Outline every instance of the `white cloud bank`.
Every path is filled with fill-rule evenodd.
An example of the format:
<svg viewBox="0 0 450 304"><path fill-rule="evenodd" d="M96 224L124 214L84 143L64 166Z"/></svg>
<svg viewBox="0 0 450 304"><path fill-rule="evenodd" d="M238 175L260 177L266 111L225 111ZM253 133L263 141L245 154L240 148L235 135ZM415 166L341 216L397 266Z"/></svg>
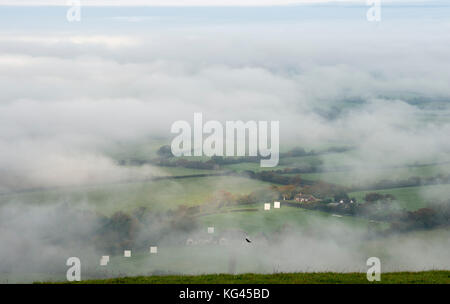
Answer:
<svg viewBox="0 0 450 304"><path fill-rule="evenodd" d="M5 191L9 189L95 182L105 177L131 176L101 153L112 143L147 138L153 136L170 138L170 124L179 119L191 121L194 112L203 112L206 120L281 120L281 145L312 147L332 142L337 145L347 143L354 144L360 149L346 161L353 166L386 166L425 161L435 162L445 158L450 148L450 123L436 119L425 119L431 115L444 115L449 112L450 87L449 42L445 24L420 25L420 31L411 29L411 24L399 25L392 24L376 30L368 26L355 29L353 23L318 28L316 23L290 26L288 31L284 26L265 26L173 29L169 31L151 30L145 33L122 36L106 32L101 35L66 35L55 33L30 36L25 34L0 34L0 120L2 124L0 131L0 188ZM431 101L443 102L439 111L429 111L408 103L412 98L426 104ZM356 106L347 108L342 103L351 100L356 101Z"/></svg>

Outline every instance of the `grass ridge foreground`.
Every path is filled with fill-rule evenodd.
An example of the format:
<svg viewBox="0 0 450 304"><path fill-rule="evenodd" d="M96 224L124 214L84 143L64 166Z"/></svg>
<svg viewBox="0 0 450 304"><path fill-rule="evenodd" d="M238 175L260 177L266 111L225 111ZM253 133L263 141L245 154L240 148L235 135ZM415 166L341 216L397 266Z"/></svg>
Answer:
<svg viewBox="0 0 450 304"><path fill-rule="evenodd" d="M335 273L331 272L315 273L288 273L266 274L241 274L237 275L223 274L191 275L140 276L103 279L88 280L77 282L75 284L450 284L450 271L423 271L421 272L403 272L381 273L381 282L369 282L366 277L366 273Z"/></svg>

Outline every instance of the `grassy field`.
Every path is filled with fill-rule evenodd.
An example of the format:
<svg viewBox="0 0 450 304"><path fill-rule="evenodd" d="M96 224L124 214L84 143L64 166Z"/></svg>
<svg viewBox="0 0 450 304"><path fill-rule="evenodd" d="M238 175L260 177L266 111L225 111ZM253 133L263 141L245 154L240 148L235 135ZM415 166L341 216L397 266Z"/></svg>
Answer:
<svg viewBox="0 0 450 304"><path fill-rule="evenodd" d="M133 257L128 259L116 254L111 256L111 264L109 268L99 267L98 256L84 259L83 263L97 276L85 276L85 278L116 277L117 279L85 281L84 283L287 283L368 283L364 273L278 273L271 254L258 259L255 253L259 250L258 235L262 234L277 235L279 230L292 229L305 235L313 235L322 228L330 233L335 231L337 239L345 231L355 230L363 234L374 228L383 230L389 226L385 223L371 223L366 219L345 216L337 217L329 213L284 206L280 209L263 210L263 202L251 205L226 207L197 217L200 231L207 237L207 227L213 226L217 235L231 229L245 231L254 241L255 247L247 246L244 238L239 258L238 273L249 273L240 275L200 275L210 273L227 273L232 252L220 246L201 245L187 246L183 243L158 244L158 255L149 255L147 251L133 248ZM0 204L11 202L25 202L31 204L54 204L60 202L69 202L74 206L108 215L118 211L128 212L140 206L160 211L176 208L181 205L193 206L205 203L219 191L226 191L236 194L247 194L258 189L270 186L270 183L235 176L221 176L118 184L33 192L0 196ZM432 176L438 170L450 170L450 165L440 168L430 166L376 170L372 172L345 172L301 175L306 179L327 181L347 185L362 181L361 176L371 176L374 180L406 178L410 176ZM450 187L446 185L379 190L375 192L392 194L398 198L400 206L412 210L424 207L427 200L437 197L450 197ZM449 271L431 271L414 273L387 273L382 275L382 283L449 283ZM322 161L328 166L338 165L352 154L335 153L319 156L284 158L276 169L306 165L320 165ZM405 240L394 239L371 240L353 250L367 252L366 256L378 256L396 266L402 261L394 260L388 249ZM211 171L182 168L159 167L163 175L176 176L216 173ZM258 163L241 163L225 167L236 171L251 170L272 170L275 168L261 168ZM338 268L289 268L282 271L342 271ZM37 274L32 280L45 280L64 281L64 276L49 277L44 274ZM368 191L348 193L360 201ZM392 271L434 269L430 268L386 268ZM160 273L185 275L152 276ZM445 233L433 231L436 237ZM423 240L431 240L428 232ZM354 268L345 271L361 271ZM333 234L325 236L332 240ZM252 274L252 273L276 273L274 274Z"/></svg>
<svg viewBox="0 0 450 304"><path fill-rule="evenodd" d="M416 210L427 206L428 201L432 202L434 200L445 197L450 197L450 185L428 185L430 186L409 187L389 189L383 190L369 191L365 191L355 192L349 193L349 196L354 197L358 200L362 201L365 195L370 192L375 192L385 194L390 194L394 195L397 199L399 206L408 210Z"/></svg>
<svg viewBox="0 0 450 304"><path fill-rule="evenodd" d="M90 280L78 282L80 284L450 284L450 271L427 271L423 272L406 272L382 273L380 282L369 282L366 277L366 273L287 273L271 274L267 275L263 274L247 274L235 275L221 274L209 275L187 276L151 276L129 277L99 280Z"/></svg>
<svg viewBox="0 0 450 304"><path fill-rule="evenodd" d="M226 273L229 269L230 256L236 256L236 266L240 273L270 273L274 271L273 253L259 254L262 246L266 248L263 240L259 238L261 234L271 236L282 228L287 226L298 232L313 233L317 229L332 227L337 231L341 229L367 231L369 224L367 220L350 217L338 218L326 213L298 208L284 206L280 209L263 210L263 204L231 207L215 214L200 216L198 220L198 230L191 234L185 235L181 243L158 243L158 254L150 255L147 250L132 248L133 254L131 258L124 258L122 254L101 253L110 256L110 262L107 268L99 266L99 256L82 256L85 278L93 278L88 273L94 273L103 277L137 276L159 273L169 274L174 273L190 274L217 273ZM244 234L241 238L235 236L232 247L210 244L205 244L190 246L186 246L184 242L188 237L195 240L211 238L206 229L211 226L215 227L214 236L219 238L231 230L239 230L252 239L252 244L245 243ZM0 282L30 282L29 277L43 280L64 281L65 272L58 275L40 274L24 274L13 277L8 276L4 277L0 276ZM258 211L246 211L250 209L258 209ZM144 244L149 246L153 244Z"/></svg>
<svg viewBox="0 0 450 304"><path fill-rule="evenodd" d="M136 251L131 258L125 259L120 255L112 256L108 268L103 268L98 265L98 260L85 260L85 264L98 273L116 277L122 274L135 275L151 274L160 272L169 273L197 274L206 273L226 273L228 269L230 256L235 256L237 261L237 267L240 273L252 272L263 273L270 273L274 271L273 256L271 252L264 255L258 254L259 248L265 248L264 241L259 237L262 235L273 236L278 231L287 226L298 232L313 233L317 230L326 229L331 226L336 231L358 230L362 232L368 231L368 226L373 224L364 219L349 217L338 218L326 213L284 206L280 209L273 209L269 211L262 210L262 206L250 205L240 208L243 212L236 212L237 208L231 208L220 213L198 217L199 229L193 234L185 235L185 239L201 240L210 239L211 235L207 234L207 227L215 227L214 236L219 238L223 236L234 239L232 247L209 244L200 244L189 247L184 244L158 244L158 254L149 256L147 251ZM228 236L228 231L241 231L242 235ZM245 240L244 236L249 236L253 242L249 245ZM254 208L260 211L243 211ZM384 224L377 224L380 229L384 228Z"/></svg>
<svg viewBox="0 0 450 304"><path fill-rule="evenodd" d="M161 176L184 176L189 175L208 174L216 174L221 172L222 171L196 169L180 167L165 167L159 166L158 169L161 173Z"/></svg>
<svg viewBox="0 0 450 304"><path fill-rule="evenodd" d="M358 171L336 172L312 173L300 175L309 180L320 180L341 185L350 187L354 186L358 186L375 183L383 179L396 180L400 180L415 176L422 177L428 177L435 176L440 173L446 174L450 174L450 164L446 164L442 165L433 165L402 168L395 168L377 169Z"/></svg>
<svg viewBox="0 0 450 304"><path fill-rule="evenodd" d="M312 228L318 225L349 225L357 229L367 229L369 224L368 220L349 216L337 217L331 215L333 214L313 210L284 206L279 209L272 209L269 211L264 211L263 203L256 205L245 205L238 208L233 208L229 210L233 212L222 212L201 217L200 220L205 227L214 226L218 232L230 228L241 229L251 234L272 232L287 226L294 228ZM259 209L257 211L253 211L237 212L239 208L243 210L251 208Z"/></svg>
<svg viewBox="0 0 450 304"><path fill-rule="evenodd" d="M315 181L320 180L348 187L358 187L373 184L382 180L402 180L417 176L425 178L442 174L446 175L450 174L450 163L446 163L437 165L425 165L406 167L390 168L368 167L363 169L353 168L350 167L348 171L332 172L334 170L352 162L352 158L356 157L352 151L342 153L333 153L321 155L281 158L279 165L275 168L261 168L258 163L241 163L224 166L224 169L232 170L239 172L249 170L257 172L268 170L277 170L287 168L304 168L308 166L315 166L331 172L299 174L305 179ZM286 174L289 176L298 174Z"/></svg>
<svg viewBox="0 0 450 304"><path fill-rule="evenodd" d="M15 202L25 202L31 204L49 204L61 202L71 202L72 206L76 206L85 209L93 210L106 215L119 211L127 212L139 207L146 207L152 210L166 210L175 208L180 205L192 206L202 204L214 196L217 191L228 191L234 194L247 194L257 189L269 186L270 184L256 180L239 177L227 176L191 178L172 180L162 180L150 182L140 182L98 186L86 187L77 187L68 189L34 192L0 196L0 203Z"/></svg>

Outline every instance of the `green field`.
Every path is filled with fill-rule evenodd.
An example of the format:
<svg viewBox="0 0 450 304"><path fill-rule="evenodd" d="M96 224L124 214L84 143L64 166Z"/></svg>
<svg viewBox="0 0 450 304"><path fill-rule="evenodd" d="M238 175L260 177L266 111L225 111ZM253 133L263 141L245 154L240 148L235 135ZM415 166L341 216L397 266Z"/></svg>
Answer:
<svg viewBox="0 0 450 304"><path fill-rule="evenodd" d="M222 212L201 217L200 219L204 226L214 226L218 232L230 228L241 229L250 234L265 233L273 232L284 227L289 226L293 228L301 228L303 229L329 225L347 225L356 229L367 230L368 224L368 220L349 216L336 217L329 213L307 209L284 206L279 209L272 209L269 211L264 211L263 203L256 205L245 205L238 207L229 209L230 212ZM240 209L245 210L253 207L259 211L253 211L235 212ZM382 224L380 228L384 227Z"/></svg>
<svg viewBox="0 0 450 304"><path fill-rule="evenodd" d="M124 274L132 276L152 274L160 272L169 273L197 274L208 273L224 273L228 271L230 255L236 256L239 273L251 272L264 273L270 273L274 271L272 261L274 252L261 255L260 248L266 248L265 242L259 237L263 234L268 236L283 235L277 232L285 228L310 233L330 227L338 231L352 230L366 232L369 225L375 225L364 219L346 217L338 218L326 213L299 208L283 206L279 209L264 211L262 203L221 209L218 213L198 217L199 230L183 237L183 243L175 244L158 244L158 254L150 255L141 249L133 250L133 256L127 259L120 255L111 255L110 263L107 268L99 266L98 262L99 256L90 256L82 257L84 266L89 270L85 276L87 278L93 278L88 272L110 277L118 277ZM209 238L206 228L211 226L215 228L214 235L219 237L225 233L239 230L252 239L253 244L249 245L245 242L244 235L237 239L237 248L233 247L217 245L202 245L188 246L184 243L187 238L200 239ZM48 278L45 280L64 281L64 274L58 275L43 274L18 274L14 277L6 276L0 276L0 282L5 282L6 280L19 282L24 281L30 282L30 278ZM247 211L250 209L258 209L258 211ZM383 224L378 224L380 228L384 228ZM110 255L107 252L102 254Z"/></svg>
<svg viewBox="0 0 450 304"><path fill-rule="evenodd" d="M173 209L180 205L193 206L205 203L219 191L228 191L234 194L247 194L257 189L269 186L270 184L256 180L231 176L219 176L215 177L209 177L163 180L148 182L142 182L86 187L75 187L68 189L42 191L0 196L0 203L15 202L25 202L29 204L52 204L60 202L70 202L73 206L96 211L105 215L109 215L117 211L127 212L139 207L146 207L152 210L164 210Z"/></svg>
<svg viewBox="0 0 450 304"><path fill-rule="evenodd" d="M278 167L272 168L261 168L259 163L241 163L223 166L226 169L241 172L241 171L250 170L255 172L277 170L288 168L305 168L312 166L320 168L324 170L329 170L329 172L313 173L309 173L299 174L306 180L316 181L320 180L348 187L359 187L373 184L382 180L390 180L394 181L403 180L413 177L420 177L425 178L442 174L446 175L450 174L450 163L411 166L407 167L398 167L389 168L369 167L362 169L349 167L348 171L341 171L333 172L335 169L352 163L357 156L354 151L349 151L344 153L332 153L319 155L281 158ZM289 176L298 174L286 174Z"/></svg>
<svg viewBox="0 0 450 304"><path fill-rule="evenodd" d="M78 284L450 284L450 271L426 271L422 272L405 272L383 273L380 282L369 282L366 277L366 273L334 273L330 272L320 273L287 273L271 274L267 275L263 274L246 274L236 275L222 274L191 276L150 276L128 277L100 280L90 280L78 282Z"/></svg>
<svg viewBox="0 0 450 304"><path fill-rule="evenodd" d="M368 226L386 228L383 223L375 224L363 219L348 217L338 218L326 213L284 206L280 209L273 209L265 212L262 205L246 205L248 206L229 208L219 213L199 217L199 230L192 235L186 235L186 238L199 239L207 239L211 237L207 233L207 227L215 227L214 236L226 235L231 231L239 231L243 233L233 239L233 245L228 246L201 244L187 247L184 243L176 245L171 244L158 246L158 255L150 255L146 252L137 251L131 259L124 259L121 255L111 257L111 265L106 273L96 260L89 261L92 266L98 273L103 273L115 276L125 273L129 275L139 275L161 271L172 273L194 274L211 273L224 273L228 271L230 255L235 256L237 260L237 266L240 272L270 273L274 271L273 257L274 251L261 256L261 248L267 248L264 240L260 239L261 235L274 236L284 236L283 228L291 229L300 232L315 234L319 231L332 229L336 231L359 231L363 233L368 232ZM245 242L244 236L250 237L254 243L250 244ZM257 211L246 211L249 209L260 209ZM237 212L240 208L241 212Z"/></svg>
<svg viewBox="0 0 450 304"><path fill-rule="evenodd" d="M335 273L325 270L320 271L325 273L308 273L314 270L308 270L309 262L299 259L295 267L299 267L307 273L287 274L280 274L272 268L277 264L276 256L281 253L275 248L266 247L253 238L254 243L249 245L244 241L236 245L240 248L226 246L214 245L197 245L193 246L177 245L164 245L158 246L158 254L152 255L147 252L135 252L131 258L125 258L121 255L111 256L110 262L106 268L98 265L99 256L88 258L82 258L85 269L83 276L84 280L92 280L100 278L114 278L139 276L139 278L131 278L95 281L99 283L196 283L239 283L268 283L344 283L365 283L365 275L360 273L350 273L358 270L348 271L348 268L343 268L342 272ZM358 258L351 262L354 270L356 265L360 265L360 269L366 269L365 259L370 256L377 256L382 260L384 269L391 269L399 267L408 267L408 261L404 261L405 255L398 255L399 243L409 247L412 241L433 246L448 242L449 230L442 230L417 232L409 235L397 235L384 239L375 239L348 250L347 254L355 249L363 258ZM382 274L382 283L449 283L449 276L448 265L440 269L448 271L404 272ZM65 271L58 274L23 274L21 278L19 274L15 274L15 281L40 281L65 282ZM216 275L227 273L229 269L229 261L232 256L236 259L238 272L243 275ZM425 269L436 269L432 261L422 261L422 266L417 267L416 271L421 271ZM0 282L13 281L13 277L1 277ZM446 259L448 253L441 252L439 259ZM416 252L409 258L420 254ZM207 236L206 226L204 236Z"/></svg>
<svg viewBox="0 0 450 304"><path fill-rule="evenodd" d="M293 231L302 237L313 237L323 245L336 242L333 246L340 247L339 240L345 239L345 234L350 235L356 234L365 237L368 231L388 229L389 224L370 221L362 218L347 216L338 217L330 213L285 206L280 209L263 210L264 200L256 204L223 207L217 210L204 208L196 218L201 237L208 237L207 227L214 226L217 237L231 230L242 231L254 241L249 247L243 238L237 248L218 245L202 244L188 247L185 241L191 234L185 236L176 242L158 243L158 255L151 255L142 248L133 248L133 256L128 259L117 253L100 253L111 256L110 264L107 268L99 266L98 255L85 257L82 264L90 270L84 274L85 279L113 277L118 279L84 281L84 283L296 283L368 283L364 273L344 273L350 271L360 271L359 268L342 268L343 273L278 273L275 261L280 253L265 244L262 236L267 236L275 243L286 232ZM215 176L114 184L21 193L0 196L0 204L19 202L41 205L68 202L73 206L82 209L92 210L105 215L110 215L118 211L129 212L139 207L145 207L154 211L164 211L176 209L179 205L192 206L201 205L213 199L219 191L227 191L233 194L248 194L256 190L270 187L271 183L235 176ZM442 172L450 172L450 165L384 169L375 169L368 171L333 172L317 174L301 174L306 180L322 180L347 186L386 179L395 180L416 176L427 177ZM402 268L394 268L404 262L390 249L410 239L409 234L397 237L380 238L352 244L342 259L350 253L356 252L364 257L371 256L380 257L390 271L436 269L428 265L424 268L411 268L409 264ZM450 196L449 185L438 185L354 192L348 194L361 202L367 192L390 193L396 197L400 206L412 211L425 206L426 201ZM335 153L317 156L283 158L277 168L261 168L259 163L242 163L229 165L224 168L238 171L251 170L255 171L299 167L306 165L323 165L329 168L345 163L352 153ZM382 275L382 283L449 283L449 271L387 273ZM18 274L14 277L0 277L0 283L6 280L23 281L64 281L65 274ZM180 176L217 173L221 171L203 170L175 167L157 167L160 176ZM298 264L282 271L341 271L341 268L309 268L310 262L299 259ZM422 242L436 239L435 244L445 243L448 231L432 230L420 235ZM295 260L302 255L302 247L294 239L289 245L295 246ZM229 272L230 259L237 256L237 272ZM284 248L282 253L289 257L294 247ZM354 264L365 266L365 259L357 259ZM228 273L248 273L240 275L224 275ZM155 276L155 274L168 274L163 276Z"/></svg>
<svg viewBox="0 0 450 304"><path fill-rule="evenodd" d="M314 173L302 174L300 175L308 180L320 180L345 186L351 187L355 187L373 184L383 179L394 180L403 180L413 176L422 177L431 177L441 173L442 174L450 174L450 164L445 164L443 165L431 165L414 167L396 168L374 169L369 169L357 171L335 172Z"/></svg>
<svg viewBox="0 0 450 304"><path fill-rule="evenodd" d="M222 172L218 170L208 170L196 169L180 167L164 167L160 166L158 167L157 167L160 174L160 176L185 176L189 175L210 174L216 174Z"/></svg>
<svg viewBox="0 0 450 304"><path fill-rule="evenodd" d="M450 197L450 185L428 185L430 186L409 187L397 188L381 190L367 191L362 191L349 193L349 196L354 197L359 201L362 201L365 195L370 192L375 192L383 194L391 194L395 196L400 207L404 208L408 210L416 210L422 208L427 207L427 202L432 202L435 200L437 200Z"/></svg>
<svg viewBox="0 0 450 304"><path fill-rule="evenodd" d="M242 162L244 163L240 163L228 165L223 166L224 169L229 170L235 171L237 172L248 171L248 170L256 172L265 171L271 171L275 169L281 169L286 168L289 166L284 166L279 164L276 168L266 167L261 167L259 162L252 163L246 162Z"/></svg>

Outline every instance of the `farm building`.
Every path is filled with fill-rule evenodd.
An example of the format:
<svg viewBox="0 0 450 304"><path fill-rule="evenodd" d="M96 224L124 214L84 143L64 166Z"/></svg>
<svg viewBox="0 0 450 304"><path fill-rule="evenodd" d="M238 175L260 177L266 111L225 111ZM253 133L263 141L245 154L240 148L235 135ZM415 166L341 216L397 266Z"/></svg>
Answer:
<svg viewBox="0 0 450 304"><path fill-rule="evenodd" d="M312 195L305 195L301 193L300 193L296 195L294 199L298 202L315 202L319 200Z"/></svg>

